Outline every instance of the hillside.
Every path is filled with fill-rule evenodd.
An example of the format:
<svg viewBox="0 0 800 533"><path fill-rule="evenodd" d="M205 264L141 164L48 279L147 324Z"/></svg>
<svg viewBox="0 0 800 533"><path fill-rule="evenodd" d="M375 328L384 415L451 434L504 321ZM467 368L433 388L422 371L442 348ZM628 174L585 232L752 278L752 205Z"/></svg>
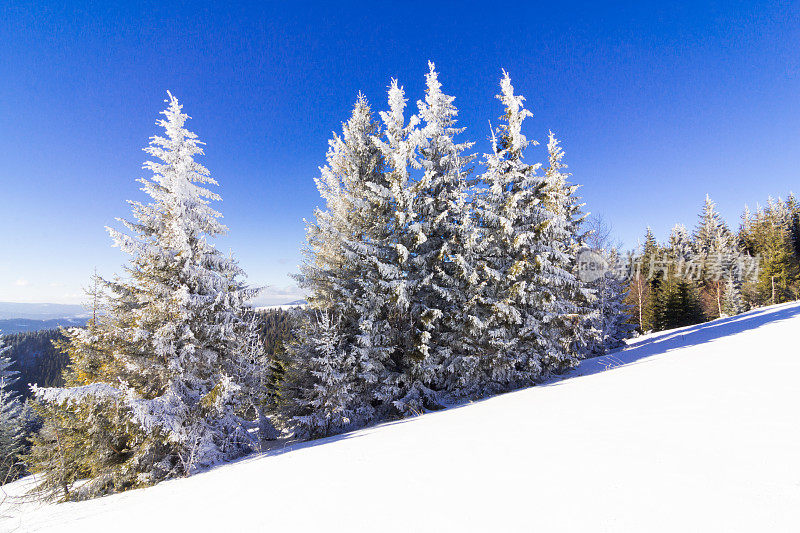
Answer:
<svg viewBox="0 0 800 533"><path fill-rule="evenodd" d="M451 409L309 443L293 445L188 478L166 482L154 487L81 503L41 505L18 500L30 477L4 487L9 495L0 510L2 531L418 531L572 530L577 531L796 531L800 520L800 429L795 408L800 404L800 354L796 346L800 327L800 303L764 308L735 317L643 337L616 354L585 361L567 379Z"/></svg>

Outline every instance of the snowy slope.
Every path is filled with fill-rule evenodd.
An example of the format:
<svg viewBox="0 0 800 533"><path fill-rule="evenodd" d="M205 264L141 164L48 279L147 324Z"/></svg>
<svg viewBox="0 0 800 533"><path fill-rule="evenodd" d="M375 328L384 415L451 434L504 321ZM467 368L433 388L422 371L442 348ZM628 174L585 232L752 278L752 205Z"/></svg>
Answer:
<svg viewBox="0 0 800 533"><path fill-rule="evenodd" d="M800 531L800 425L796 409L800 404L800 303L755 310L745 315L640 338L623 352L585 362L568 379L452 409L253 457L188 478L87 502L42 506L4 501L0 529L11 531L415 531ZM29 479L5 487L12 500Z"/></svg>

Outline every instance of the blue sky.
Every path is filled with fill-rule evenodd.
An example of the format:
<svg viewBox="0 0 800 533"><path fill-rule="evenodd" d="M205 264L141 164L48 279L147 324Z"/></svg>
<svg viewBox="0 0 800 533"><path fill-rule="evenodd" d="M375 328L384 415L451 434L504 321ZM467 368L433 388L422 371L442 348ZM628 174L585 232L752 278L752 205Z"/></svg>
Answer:
<svg viewBox="0 0 800 533"><path fill-rule="evenodd" d="M266 294L275 302L296 298L289 274L299 262L304 223L320 200L312 182L324 160L327 140L347 117L359 89L365 93L376 110L385 108L385 90L392 76L398 78L413 101L421 97L428 58L436 62L446 92L455 95L465 139L475 140L477 153L488 149L489 122L502 114L496 99L501 68L507 69L535 115L527 124L528 137L544 141L549 128L562 140L574 181L581 184L588 211L604 215L625 245L632 246L649 224L662 239L676 221L691 226L707 192L730 222L736 224L743 205L800 189L800 7L797 2L629 3L510 3L424 2L204 4L200 2L105 3L77 8L74 2L38 2L36 7L7 0L0 7L0 212L0 301L76 302L94 267L105 277L119 271L126 257L112 247L103 227L129 215L126 199L143 199L134 180L142 175L143 152L168 89L180 98L192 120L189 125L207 144L204 163L220 183L221 209L231 233L216 244L236 254L253 284L271 285Z"/></svg>

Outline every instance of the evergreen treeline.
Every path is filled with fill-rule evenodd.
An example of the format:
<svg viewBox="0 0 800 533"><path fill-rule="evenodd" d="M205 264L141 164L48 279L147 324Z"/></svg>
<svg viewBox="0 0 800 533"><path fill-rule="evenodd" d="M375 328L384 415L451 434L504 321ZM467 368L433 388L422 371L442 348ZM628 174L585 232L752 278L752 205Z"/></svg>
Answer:
<svg viewBox="0 0 800 533"><path fill-rule="evenodd" d="M44 387L61 386L64 382L62 374L69 362L68 355L57 348L56 344L64 339L59 329L46 329L32 332L9 334L3 337L8 348L7 357L11 360L13 369L18 372L17 380L10 388L22 398L28 398L31 393L29 385L34 384Z"/></svg>
<svg viewBox="0 0 800 533"><path fill-rule="evenodd" d="M738 236L738 244L745 251L761 258L758 279L742 288L747 303L752 306L782 303L800 298L800 201L791 193L786 200L769 198L766 206L759 206L754 214L745 208Z"/></svg>
<svg viewBox="0 0 800 533"><path fill-rule="evenodd" d="M87 321L85 318L40 319L14 318L12 319L0 319L0 330L5 335L9 335L17 333L22 333L39 331L49 329L56 329L74 327L81 327L85 325Z"/></svg>
<svg viewBox="0 0 800 533"><path fill-rule="evenodd" d="M658 243L649 227L640 250L640 257L628 287L627 301L634 310L630 320L641 331L656 331L690 325L737 314L754 307L782 303L800 298L800 204L791 193L786 200L770 198L766 207L759 207L754 214L745 206L738 232L733 232L719 214L713 201L707 196L694 231L691 235L683 225L675 225L667 243Z"/></svg>
<svg viewBox="0 0 800 533"><path fill-rule="evenodd" d="M667 243L659 243L649 229L628 287L610 270L586 277L585 259L612 265L624 258L599 229L588 223L566 166L564 150L551 132L540 151L545 164L534 162L538 144L523 133L524 121L531 116L505 72L500 83L500 119L487 154L476 155L457 123L458 111L430 63L425 94L408 117L404 89L393 79L388 92L388 110L375 114L361 94L340 134L334 134L317 185L325 204L309 222L304 262L297 280L309 295L305 311L256 313L245 302L259 291L244 284L244 273L232 258L219 252L210 241L227 231L212 203L219 200L211 173L196 160L204 144L184 126L189 117L172 95L147 149L149 178L139 180L150 202L131 202L133 219L121 221L129 232L108 229L116 246L131 256L123 275L110 279L95 277L91 294L95 312L86 327L28 337L29 347L42 350L53 340L61 356L25 359L47 361L35 367L35 409L43 423L25 453L24 409L12 388L17 377L8 358L0 359L0 435L4 470L17 475L21 459L38 477L37 493L45 498L78 499L149 485L260 449L278 437L308 438L441 408L448 403L527 386L574 367L580 359L618 347L631 331L631 321L642 330L670 328L740 312L747 307L798 298L800 211L793 197L745 214L739 234L732 233L708 198L694 232L676 225ZM751 256L763 258L757 277L750 280L742 271ZM56 367L69 361L61 379Z"/></svg>
<svg viewBox="0 0 800 533"><path fill-rule="evenodd" d="M39 429L41 421L29 404L30 384L39 384L49 386L57 386L63 384L62 372L69 359L52 344L60 338L60 330L44 330L34 332L18 333L0 337L0 484L14 480L27 471L23 458L30 445L30 438Z"/></svg>
<svg viewBox="0 0 800 533"><path fill-rule="evenodd" d="M608 278L582 281L577 258L587 238L582 207L566 168L564 151L551 132L542 153L545 164L532 162L537 144L523 134L523 121L531 115L506 73L500 83L500 125L495 129L490 152L479 157L470 152L473 143L461 140L454 98L446 94L431 63L424 97L408 118L404 90L393 80L388 95L388 110L375 116L361 95L340 135L334 135L317 185L326 203L309 224L306 258L297 280L309 293L309 308L295 317L256 314L244 303L258 291L243 283L243 273L234 260L215 249L210 240L226 231L211 203L221 198L208 187L218 184L195 158L203 154L201 141L184 127L188 117L172 94L158 124L165 132L151 138L145 167L153 175L140 181L149 203L131 202L133 219L122 221L129 233L109 229L115 245L131 256L123 275L108 280L96 277L92 294L96 312L85 328L68 329L58 347L70 358L63 386L36 388L36 410L44 421L25 460L38 477L37 493L46 498L78 499L149 485L170 477L182 476L263 447L280 434L302 437L328 434L383 419L437 409L453 400L478 397L531 384L573 367L583 357L616 347L629 332L623 286ZM293 323L289 343L261 337L260 330L285 320Z"/></svg>
<svg viewBox="0 0 800 533"><path fill-rule="evenodd" d="M31 395L30 385L37 385L41 387L57 387L64 384L63 373L69 363L69 355L57 347L66 339L60 329L44 329L35 331L7 334L3 336L7 350L6 355L11 363L11 368L17 372L17 378L9 389L25 400ZM266 354L271 355L283 353L285 344L289 342L297 322L297 313L291 310L272 309L258 314L258 332Z"/></svg>
<svg viewBox="0 0 800 533"><path fill-rule="evenodd" d="M285 346L291 342L293 331L297 328L299 310L275 308L257 313L258 332L266 354L272 356L285 352Z"/></svg>
<svg viewBox="0 0 800 533"><path fill-rule="evenodd" d="M309 224L306 258L297 281L308 292L310 308L295 343L291 345L280 415L300 435L323 435L382 419L409 415L440 408L454 399L479 397L528 385L574 367L580 358L617 346L628 332L623 288L609 283L596 287L579 279L577 255L586 244L583 208L566 171L564 150L551 132L544 153L546 166L532 161L537 144L523 134L523 123L531 114L505 74L500 83L500 125L493 133L491 151L479 158L470 152L473 143L462 139L453 97L444 93L435 68L431 63L424 98L417 102L417 112L406 117L407 100L401 86L394 79L388 93L388 110L375 116L365 98L360 96L340 135L334 135L317 185L326 204Z"/></svg>
<svg viewBox="0 0 800 533"><path fill-rule="evenodd" d="M305 311L256 313L245 302L259 291L246 285L237 262L216 249L210 240L226 231L211 203L220 199L209 171L196 161L204 144L184 126L189 117L172 95L147 149L149 178L139 180L150 203L131 202L133 219L121 221L129 232L108 229L116 246L131 256L123 275L107 280L95 276L91 292L95 312L86 327L26 336L29 349L45 355L53 339L60 356L24 357L34 389L35 409L42 422L25 452L25 409L12 388L18 378L5 351L0 362L0 449L7 476L18 475L22 462L39 475L35 491L44 498L79 499L149 485L260 449L279 436L303 438L325 435L378 421L442 408L448 403L527 386L574 367L580 359L618 347L631 331L631 321L642 330L670 328L737 313L748 307L798 298L800 211L793 196L744 215L739 234L732 233L708 198L694 232L676 225L667 243L659 243L649 230L628 287L610 270L586 277L584 261L617 264L623 257L598 228L588 224L566 166L564 150L551 132L540 151L545 164L534 162L538 143L527 138L522 128L530 114L505 72L500 83L498 121L488 154L476 155L457 123L458 111L430 63L425 94L408 117L404 89L393 79L388 94L388 109L376 115L361 94L340 134L334 134L317 185L325 203L309 222L304 262L297 280L309 295ZM763 260L757 276L751 280L741 271L755 255ZM69 363L61 377L56 367Z"/></svg>

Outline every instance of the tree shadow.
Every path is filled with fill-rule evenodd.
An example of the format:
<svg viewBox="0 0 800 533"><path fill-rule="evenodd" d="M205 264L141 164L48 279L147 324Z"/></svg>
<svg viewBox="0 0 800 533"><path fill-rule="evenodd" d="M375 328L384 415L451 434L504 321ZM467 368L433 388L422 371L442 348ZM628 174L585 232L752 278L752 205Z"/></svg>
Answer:
<svg viewBox="0 0 800 533"><path fill-rule="evenodd" d="M606 355L584 360L577 368L544 384L546 386L560 385L566 379L590 375L638 362L643 359L677 349L695 346L766 325L800 316L800 303L792 302L758 309L734 316L672 330L652 334L641 340L633 339L627 346L614 351Z"/></svg>
<svg viewBox="0 0 800 533"><path fill-rule="evenodd" d="M564 374L555 376L535 386L540 387L558 386L573 378L591 375L611 370L615 368L637 363L646 358L676 349L689 347L711 342L717 339L777 322L794 318L800 315L800 302L792 302L754 310L735 316L673 330L655 333L638 340L633 339L628 346L616 350L606 355L583 360L578 367ZM246 462L266 457L276 456L308 448L365 436L381 428L413 422L417 417L386 421L362 428L308 441L290 440L273 441L272 447L259 453L244 457L234 462ZM445 410L425 413L426 417L435 416L439 413L461 408L525 389L513 391L475 400L465 400L461 402L448 404Z"/></svg>

